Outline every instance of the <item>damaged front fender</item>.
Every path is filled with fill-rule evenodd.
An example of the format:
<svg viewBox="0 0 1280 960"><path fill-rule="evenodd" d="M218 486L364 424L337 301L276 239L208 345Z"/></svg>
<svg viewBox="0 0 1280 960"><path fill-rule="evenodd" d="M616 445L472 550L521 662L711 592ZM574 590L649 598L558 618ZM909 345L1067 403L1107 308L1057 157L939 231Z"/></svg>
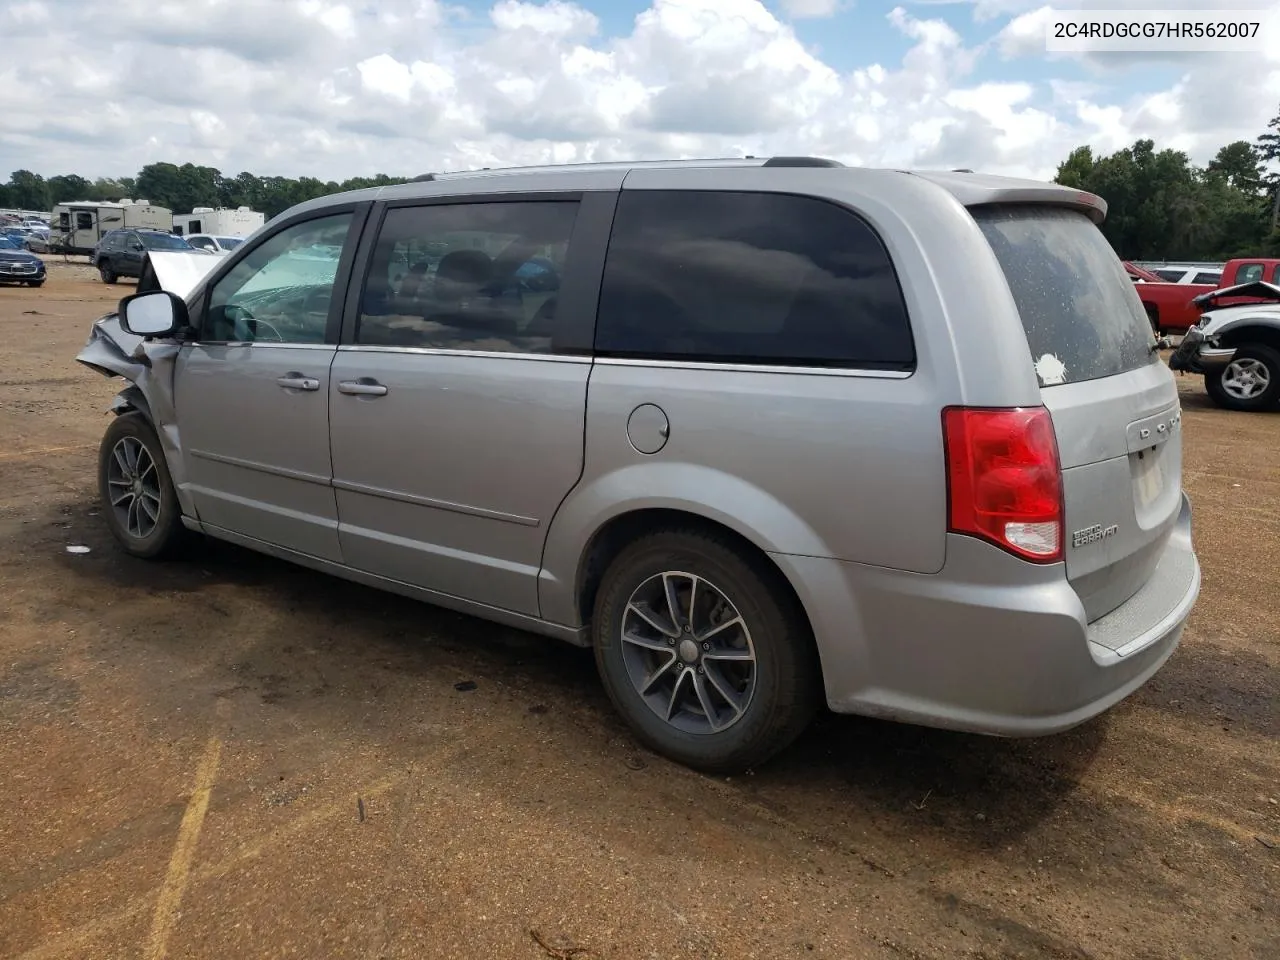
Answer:
<svg viewBox="0 0 1280 960"><path fill-rule="evenodd" d="M176 340L149 340L126 331L117 312L101 317L93 323L88 340L75 358L77 362L109 378L119 377L131 383L113 399L108 410L117 415L138 411L147 418L160 440L183 514L198 519L189 494L180 435L174 408L174 387L176 364L183 345ZM177 254L162 267L158 257L146 273L153 285L185 297L192 289L193 269L180 263L187 255Z"/></svg>

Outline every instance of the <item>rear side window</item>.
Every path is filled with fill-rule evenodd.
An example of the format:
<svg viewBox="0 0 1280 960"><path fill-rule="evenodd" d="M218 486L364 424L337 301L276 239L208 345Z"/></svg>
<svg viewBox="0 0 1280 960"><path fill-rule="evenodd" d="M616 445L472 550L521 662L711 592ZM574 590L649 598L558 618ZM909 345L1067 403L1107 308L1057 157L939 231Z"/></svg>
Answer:
<svg viewBox="0 0 1280 960"><path fill-rule="evenodd" d="M903 369L914 366L915 353L902 292L885 248L873 230L858 216L827 201L766 192L622 191L607 255L598 314L596 349L601 355L678 360Z"/></svg>
<svg viewBox="0 0 1280 960"><path fill-rule="evenodd" d="M1196 274L1192 281L1195 284L1200 284L1217 285L1220 280L1220 274L1209 272L1201 272Z"/></svg>
<svg viewBox="0 0 1280 960"><path fill-rule="evenodd" d="M1180 281L1185 275L1185 270L1178 270L1163 269L1152 271L1164 281L1176 283Z"/></svg>
<svg viewBox="0 0 1280 960"><path fill-rule="evenodd" d="M1120 374L1160 361L1154 351L1151 325L1121 262L1098 228L1082 213L1065 209L1020 205L975 208L972 212L1001 265L1018 310L1041 386L1083 381Z"/></svg>

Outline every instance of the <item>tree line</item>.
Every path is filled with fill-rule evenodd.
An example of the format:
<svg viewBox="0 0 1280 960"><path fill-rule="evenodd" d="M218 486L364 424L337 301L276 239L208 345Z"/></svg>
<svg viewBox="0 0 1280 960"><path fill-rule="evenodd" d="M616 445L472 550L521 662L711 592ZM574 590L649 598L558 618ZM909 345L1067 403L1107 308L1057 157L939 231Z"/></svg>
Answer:
<svg viewBox="0 0 1280 960"><path fill-rule="evenodd" d="M1108 156L1096 155L1090 146L1077 147L1057 169L1056 182L1102 196L1109 208L1102 230L1121 258L1144 260L1223 260L1238 256L1280 253L1280 115L1276 115L1254 142L1240 140L1223 146L1205 167L1195 166L1184 152L1171 149L1156 150L1153 140L1141 140ZM272 217L298 202L345 190L406 182L409 178L381 174L335 182L308 177L294 178L258 175L247 172L228 177L214 167L162 162L145 165L135 177L90 180L72 173L45 178L28 170L15 171L0 189L0 207L48 211L57 203L74 200L144 199L183 214L197 206L224 207L248 206Z"/></svg>
<svg viewBox="0 0 1280 960"><path fill-rule="evenodd" d="M297 203L341 191L406 182L409 178L381 174L371 177L356 177L341 181L323 181L310 177L293 178L257 175L247 172L228 177L215 168L187 163L180 165L164 162L145 165L135 177L88 179L73 173L46 178L29 170L19 170L12 173L8 182L0 185L0 207L49 212L58 203L85 200L114 202L123 198L143 199L178 213L188 213L195 207L236 207L244 205L272 217Z"/></svg>

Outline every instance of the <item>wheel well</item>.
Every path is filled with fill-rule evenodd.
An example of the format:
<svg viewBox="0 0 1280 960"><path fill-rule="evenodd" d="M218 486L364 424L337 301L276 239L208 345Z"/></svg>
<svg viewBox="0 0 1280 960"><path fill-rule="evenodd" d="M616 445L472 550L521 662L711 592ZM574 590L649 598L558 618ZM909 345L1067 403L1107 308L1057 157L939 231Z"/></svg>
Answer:
<svg viewBox="0 0 1280 960"><path fill-rule="evenodd" d="M695 529L717 535L733 544L743 555L755 561L761 574L771 579L791 602L812 636L812 626L804 606L788 578L763 549L726 525L696 514L674 509L644 509L623 514L607 522L592 538L580 561L577 579L577 599L579 614L584 625L590 622L597 594L605 571L612 560L630 543L639 536L661 529Z"/></svg>
<svg viewBox="0 0 1280 960"><path fill-rule="evenodd" d="M1248 343L1261 343L1280 351L1280 329L1262 326L1246 326L1227 330L1222 334L1220 340L1225 346L1242 346Z"/></svg>
<svg viewBox="0 0 1280 960"><path fill-rule="evenodd" d="M113 402L112 409L118 416L136 412L143 416L154 430L156 427L149 404L141 389L134 384L119 393Z"/></svg>

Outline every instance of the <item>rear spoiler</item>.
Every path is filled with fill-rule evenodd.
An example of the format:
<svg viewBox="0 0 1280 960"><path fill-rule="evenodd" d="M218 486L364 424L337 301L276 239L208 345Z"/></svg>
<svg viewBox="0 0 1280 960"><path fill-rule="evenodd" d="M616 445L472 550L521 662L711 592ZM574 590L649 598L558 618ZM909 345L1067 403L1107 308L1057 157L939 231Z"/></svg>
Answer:
<svg viewBox="0 0 1280 960"><path fill-rule="evenodd" d="M1103 198L1093 193L1064 186L1056 183L961 171L904 171L938 185L952 194L966 207L1006 204L1040 204L1064 207L1086 213L1095 224L1101 225L1107 213L1107 204Z"/></svg>
<svg viewBox="0 0 1280 960"><path fill-rule="evenodd" d="M1203 308L1212 304L1220 298L1233 297L1245 297L1276 302L1280 302L1280 286L1264 281L1251 281L1246 283L1234 285L1230 287L1220 288L1198 295L1191 300L1192 305Z"/></svg>

